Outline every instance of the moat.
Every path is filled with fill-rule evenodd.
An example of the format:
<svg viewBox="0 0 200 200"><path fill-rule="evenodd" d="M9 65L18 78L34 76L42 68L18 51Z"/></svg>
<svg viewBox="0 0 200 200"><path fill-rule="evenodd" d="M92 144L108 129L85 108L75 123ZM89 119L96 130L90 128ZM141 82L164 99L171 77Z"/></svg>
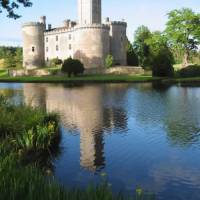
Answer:
<svg viewBox="0 0 200 200"><path fill-rule="evenodd" d="M159 87L153 83L131 84L106 84L80 85L72 86L61 84L30 84L0 83L0 93L10 97L14 101L18 103L21 102L37 107L41 107L48 112L55 112L59 113L61 120L61 124L62 138L60 146L60 154L52 161L54 166L54 174L57 180L64 185L72 187L76 186L84 188L90 183L99 183L105 178L111 186L114 192L121 192L125 194L130 195L134 193L135 188L139 186L145 190L155 194L157 200L195 200L200 199L200 124L200 87L180 87L176 86L166 87Z"/></svg>

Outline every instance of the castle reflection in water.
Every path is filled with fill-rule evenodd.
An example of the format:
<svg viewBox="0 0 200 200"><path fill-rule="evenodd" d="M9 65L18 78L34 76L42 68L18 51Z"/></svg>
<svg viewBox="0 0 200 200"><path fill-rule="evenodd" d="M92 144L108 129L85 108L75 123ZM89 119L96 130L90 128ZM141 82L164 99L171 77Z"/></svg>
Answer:
<svg viewBox="0 0 200 200"><path fill-rule="evenodd" d="M61 121L64 128L71 130L78 130L80 133L80 165L88 170L95 171L105 166L104 147L104 133L113 128L126 129L127 125L127 119L126 112L120 104L125 96L128 85L113 84L107 85L103 85L100 87L96 87L96 85L87 85L74 87L64 86L57 87L56 85L38 84L24 84L24 95L25 103L37 107L42 107L48 112L56 112L60 114ZM113 103L113 99L104 99L105 92L116 96L116 97ZM112 100L112 103L108 103Z"/></svg>

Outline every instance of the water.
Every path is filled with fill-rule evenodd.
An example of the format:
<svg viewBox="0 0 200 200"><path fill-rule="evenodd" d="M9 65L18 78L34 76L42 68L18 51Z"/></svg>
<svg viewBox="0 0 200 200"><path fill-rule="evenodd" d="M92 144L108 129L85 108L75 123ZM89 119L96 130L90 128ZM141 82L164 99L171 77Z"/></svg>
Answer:
<svg viewBox="0 0 200 200"><path fill-rule="evenodd" d="M23 101L27 104L43 107L48 112L58 112L61 117L62 134L61 149L61 155L54 160L54 174L59 182L68 186L74 186L85 187L89 183L99 183L102 179L102 174L107 174L106 179L112 186L114 192L121 191L125 194L130 195L134 193L135 188L139 186L148 191L153 192L158 200L196 200L200 199L200 111L200 87L180 87L174 86L167 88L160 88L149 83L135 84L111 84L70 86L59 84L55 85L45 84L4 84L0 83L0 94L4 94L14 99L15 102Z"/></svg>

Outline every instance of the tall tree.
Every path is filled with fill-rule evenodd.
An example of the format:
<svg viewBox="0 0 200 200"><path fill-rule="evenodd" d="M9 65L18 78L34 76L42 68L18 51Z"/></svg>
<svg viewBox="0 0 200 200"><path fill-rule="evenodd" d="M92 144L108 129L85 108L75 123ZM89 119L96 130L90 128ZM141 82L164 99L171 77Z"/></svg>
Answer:
<svg viewBox="0 0 200 200"><path fill-rule="evenodd" d="M8 14L8 17L16 19L20 17L20 15L19 15L14 11L19 8L20 4L21 5L25 7L29 7L33 5L32 4L30 0L0 0L0 13L4 10L6 10Z"/></svg>
<svg viewBox="0 0 200 200"><path fill-rule="evenodd" d="M136 31L135 33L133 46L135 51L137 55L139 60L139 64L144 67L145 66L149 65L149 46L146 42L150 37L151 39L151 33L147 26L140 26Z"/></svg>
<svg viewBox="0 0 200 200"><path fill-rule="evenodd" d="M165 31L167 35L169 40L169 44L173 47L178 45L179 47L183 49L184 53L183 61L183 65L184 67L188 66L189 55L191 50L197 49L199 44L200 44L200 14L195 14L192 10L187 8L185 8L178 10L174 10L169 13L168 14L168 19L167 26Z"/></svg>
<svg viewBox="0 0 200 200"><path fill-rule="evenodd" d="M129 40L127 39L126 49L127 53L127 65L130 66L138 66L139 63L138 58L134 50L133 46Z"/></svg>

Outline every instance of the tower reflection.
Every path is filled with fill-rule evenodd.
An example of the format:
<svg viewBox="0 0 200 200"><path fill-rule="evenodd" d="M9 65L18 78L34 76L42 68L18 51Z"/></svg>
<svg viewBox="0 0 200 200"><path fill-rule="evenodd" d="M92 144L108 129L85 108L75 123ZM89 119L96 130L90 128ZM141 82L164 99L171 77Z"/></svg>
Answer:
<svg viewBox="0 0 200 200"><path fill-rule="evenodd" d="M75 87L67 87L63 85L31 84L25 84L24 89L25 103L30 104L35 107L40 107L44 108L48 112L56 112L60 114L61 121L64 127L71 130L78 129L80 133L80 165L84 168L93 171L100 169L105 166L104 147L104 138L103 134L105 129L109 128L118 127L125 128L127 124L126 112L117 106L121 98L123 98L123 95L117 98L113 98L117 101L115 107L107 108L103 99L104 95L106 94L112 98L112 95L117 94L117 90L121 89L119 84L111 87L107 87L104 85L90 85ZM113 91L113 87L116 88L116 93L111 94L110 91L114 92Z"/></svg>

